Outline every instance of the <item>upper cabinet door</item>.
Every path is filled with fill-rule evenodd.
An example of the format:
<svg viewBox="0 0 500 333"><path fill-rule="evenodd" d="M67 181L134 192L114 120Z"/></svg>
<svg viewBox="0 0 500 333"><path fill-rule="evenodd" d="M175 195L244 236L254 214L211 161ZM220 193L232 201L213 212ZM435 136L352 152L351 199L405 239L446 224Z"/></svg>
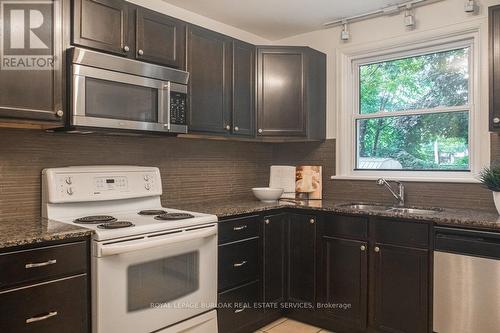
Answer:
<svg viewBox="0 0 500 333"><path fill-rule="evenodd" d="M257 134L261 136L306 136L306 115L304 101L304 68L305 64L304 53L299 48L271 48L261 47L258 51L258 97Z"/></svg>
<svg viewBox="0 0 500 333"><path fill-rule="evenodd" d="M190 74L188 103L189 109L189 127L190 131L213 133L229 133L231 129L230 119L231 93L232 43L228 37L206 29L189 25L187 39L187 70Z"/></svg>
<svg viewBox="0 0 500 333"><path fill-rule="evenodd" d="M133 40L130 39L133 35L130 30L129 17L129 6L126 1L118 0L75 0L73 11L73 44L79 45L121 55L133 56Z"/></svg>
<svg viewBox="0 0 500 333"><path fill-rule="evenodd" d="M137 31L136 42L137 40L136 55L137 59L183 69L185 57L185 42L186 24L182 21L173 18L144 8L138 8L136 13Z"/></svg>
<svg viewBox="0 0 500 333"><path fill-rule="evenodd" d="M7 119L23 119L41 121L61 121L65 111L65 56L64 51L69 45L69 25L70 7L68 1L54 0L41 3L2 2L2 9L4 18L3 27L5 33L3 37L2 61L0 68L0 117ZM41 14L43 20L40 27L30 31L26 25L30 10L36 10ZM29 32L34 38L25 39Z"/></svg>
<svg viewBox="0 0 500 333"><path fill-rule="evenodd" d="M234 39L233 44L233 78L232 111L232 134L250 136L254 135L254 125L255 111L254 107L255 89L255 46Z"/></svg>

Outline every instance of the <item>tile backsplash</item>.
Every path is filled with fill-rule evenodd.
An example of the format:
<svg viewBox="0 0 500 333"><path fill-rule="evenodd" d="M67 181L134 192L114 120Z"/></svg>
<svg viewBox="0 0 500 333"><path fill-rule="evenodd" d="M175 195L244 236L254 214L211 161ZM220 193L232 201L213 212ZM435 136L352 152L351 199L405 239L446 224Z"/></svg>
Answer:
<svg viewBox="0 0 500 333"><path fill-rule="evenodd" d="M27 217L38 216L40 212L40 176L42 168L75 165L97 165L116 164L157 166L161 170L163 185L162 203L166 206L173 206L182 201L229 200L235 198L252 198L251 187L260 186L267 186L272 155L272 146L259 143L188 139L168 137L103 136L99 135L51 134L37 130L9 129L2 129L0 131L0 221L6 221L13 217Z"/></svg>
<svg viewBox="0 0 500 333"><path fill-rule="evenodd" d="M335 139L323 142L274 144L177 138L171 137L149 137L53 134L35 130L0 128L0 222L16 217L34 217L40 215L40 173L43 168L73 165L95 165L116 164L158 166L161 170L164 190L162 204L173 207L180 202L243 199L253 198L251 187L268 185L269 169L270 164L299 165L323 165L323 193L326 200L393 202L389 192L382 190L372 181L330 180L330 176L335 174ZM490 192L478 184L431 183L407 182L407 202L411 205L478 209L491 211L495 210ZM492 161L500 157L500 137L492 133Z"/></svg>

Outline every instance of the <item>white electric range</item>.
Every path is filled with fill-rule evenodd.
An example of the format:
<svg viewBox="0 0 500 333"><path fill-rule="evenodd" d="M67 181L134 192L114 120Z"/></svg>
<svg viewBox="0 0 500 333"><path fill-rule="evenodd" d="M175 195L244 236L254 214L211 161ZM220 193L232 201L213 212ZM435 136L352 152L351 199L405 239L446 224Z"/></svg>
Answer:
<svg viewBox="0 0 500 333"><path fill-rule="evenodd" d="M166 208L161 205L162 184L159 169L152 167L124 166L83 166L46 169L42 171L42 217L65 223L87 227L95 231L92 241L92 313L93 333L135 333L165 332L217 333L216 307L217 295L217 216Z"/></svg>

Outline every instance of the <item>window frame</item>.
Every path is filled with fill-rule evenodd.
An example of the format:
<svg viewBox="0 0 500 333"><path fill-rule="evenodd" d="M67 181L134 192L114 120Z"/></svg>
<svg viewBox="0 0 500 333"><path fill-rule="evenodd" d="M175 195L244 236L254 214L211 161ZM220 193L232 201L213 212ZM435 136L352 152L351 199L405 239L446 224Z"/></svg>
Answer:
<svg viewBox="0 0 500 333"><path fill-rule="evenodd" d="M480 107L484 102L480 100L481 80L480 70L483 55L481 51L480 26L475 26L460 30L425 33L421 33L421 38L403 37L368 45L348 47L338 52L338 70L342 79L337 91L337 96L341 96L337 116L337 175L331 177L335 179L376 179L381 177L411 181L477 182L477 175L481 167L489 163L489 133L487 137L480 134L484 130L481 124L488 117L481 116ZM435 170L429 171L407 170L375 170L357 169L357 139L356 120L371 117L359 113L360 104L359 97L359 66L363 64L385 61L455 49L469 46L469 91L468 106L452 107L439 107L426 114L444 112L469 111L469 171L461 171ZM387 116L422 114L424 110L402 111L383 113Z"/></svg>

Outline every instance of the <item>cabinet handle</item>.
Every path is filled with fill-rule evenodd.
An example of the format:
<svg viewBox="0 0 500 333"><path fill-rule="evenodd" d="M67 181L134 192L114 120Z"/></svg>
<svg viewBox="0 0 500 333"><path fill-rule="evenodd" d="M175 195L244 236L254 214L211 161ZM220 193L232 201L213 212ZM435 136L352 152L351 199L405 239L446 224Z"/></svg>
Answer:
<svg viewBox="0 0 500 333"><path fill-rule="evenodd" d="M366 250L366 246L365 245L361 245L360 248L361 251L365 251Z"/></svg>
<svg viewBox="0 0 500 333"><path fill-rule="evenodd" d="M141 57L144 53L145 52L141 49L140 50L139 48L138 53Z"/></svg>
<svg viewBox="0 0 500 333"><path fill-rule="evenodd" d="M56 112L56 116L60 118L63 117L64 113L62 110L57 110Z"/></svg>
<svg viewBox="0 0 500 333"><path fill-rule="evenodd" d="M268 219L266 219L264 220L265 224L269 224L270 222L270 220Z"/></svg>
<svg viewBox="0 0 500 333"><path fill-rule="evenodd" d="M239 131L239 127L237 126L235 126L234 129L235 131Z"/></svg>
<svg viewBox="0 0 500 333"><path fill-rule="evenodd" d="M258 133L263 133L263 130L262 129L258 129Z"/></svg>
<svg viewBox="0 0 500 333"><path fill-rule="evenodd" d="M493 117L493 123L495 124L499 124L500 122L500 118L499 117L495 117L494 119Z"/></svg>
<svg viewBox="0 0 500 333"><path fill-rule="evenodd" d="M315 223L315 219L313 218L312 217L309 221L310 224L314 224Z"/></svg>
<svg viewBox="0 0 500 333"><path fill-rule="evenodd" d="M26 269L42 267L58 263L56 259L52 259L45 262L37 263L29 263L25 265L25 267Z"/></svg>
<svg viewBox="0 0 500 333"><path fill-rule="evenodd" d="M236 313L240 313L246 310L246 307L244 307L240 309L237 309L233 312Z"/></svg>
<svg viewBox="0 0 500 333"><path fill-rule="evenodd" d="M231 128L231 126L230 125L226 125L225 128L225 129L229 131Z"/></svg>
<svg viewBox="0 0 500 333"><path fill-rule="evenodd" d="M379 251L380 253L380 248L377 246L374 247L374 252L378 253Z"/></svg>
<svg viewBox="0 0 500 333"><path fill-rule="evenodd" d="M243 225L238 227L233 227L234 232L235 231L238 231L243 230L247 228L247 225Z"/></svg>
<svg viewBox="0 0 500 333"><path fill-rule="evenodd" d="M124 53L125 52L129 52L130 51L130 47L127 45L126 44L123 48Z"/></svg>
<svg viewBox="0 0 500 333"><path fill-rule="evenodd" d="M233 264L233 267L240 267L246 264L248 262L246 261L241 261L243 262Z"/></svg>
<svg viewBox="0 0 500 333"><path fill-rule="evenodd" d="M32 323L45 320L58 315L58 313L57 311L53 311L51 312L50 312L46 315L41 316L37 317L32 317L25 320L26 324Z"/></svg>

